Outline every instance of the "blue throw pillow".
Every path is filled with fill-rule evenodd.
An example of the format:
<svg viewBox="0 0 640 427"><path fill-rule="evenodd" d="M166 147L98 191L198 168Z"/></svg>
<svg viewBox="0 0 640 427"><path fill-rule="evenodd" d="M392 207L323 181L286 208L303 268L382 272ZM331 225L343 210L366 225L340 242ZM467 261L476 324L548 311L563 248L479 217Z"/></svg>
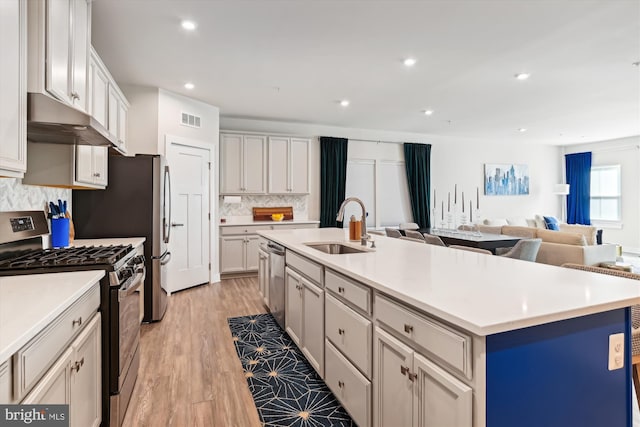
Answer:
<svg viewBox="0 0 640 427"><path fill-rule="evenodd" d="M547 229L552 230L559 231L559 225L558 221L555 217L551 217L545 216L544 217L545 224Z"/></svg>

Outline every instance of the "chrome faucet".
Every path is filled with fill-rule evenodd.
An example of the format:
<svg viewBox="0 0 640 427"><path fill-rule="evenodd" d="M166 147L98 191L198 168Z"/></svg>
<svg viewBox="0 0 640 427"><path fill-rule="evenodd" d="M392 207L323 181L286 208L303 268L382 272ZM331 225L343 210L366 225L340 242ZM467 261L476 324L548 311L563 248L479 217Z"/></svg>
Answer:
<svg viewBox="0 0 640 427"><path fill-rule="evenodd" d="M350 197L345 199L341 205L338 212L336 219L338 221L343 222L344 218L344 213L345 207L349 202L354 201L358 203L361 207L362 211L361 224L361 245L366 246L369 236L366 231L366 210L363 202L358 198L354 197Z"/></svg>

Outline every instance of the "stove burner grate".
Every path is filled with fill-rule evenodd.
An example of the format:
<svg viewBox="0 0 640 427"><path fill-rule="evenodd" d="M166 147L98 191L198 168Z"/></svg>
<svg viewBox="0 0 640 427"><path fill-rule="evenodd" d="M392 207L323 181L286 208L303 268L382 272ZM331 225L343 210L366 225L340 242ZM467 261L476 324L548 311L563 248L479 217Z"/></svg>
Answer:
<svg viewBox="0 0 640 427"><path fill-rule="evenodd" d="M29 251L0 261L0 270L19 269L25 269L43 267L68 266L101 265L113 265L133 249L131 245L116 245L114 246L100 246L36 250Z"/></svg>

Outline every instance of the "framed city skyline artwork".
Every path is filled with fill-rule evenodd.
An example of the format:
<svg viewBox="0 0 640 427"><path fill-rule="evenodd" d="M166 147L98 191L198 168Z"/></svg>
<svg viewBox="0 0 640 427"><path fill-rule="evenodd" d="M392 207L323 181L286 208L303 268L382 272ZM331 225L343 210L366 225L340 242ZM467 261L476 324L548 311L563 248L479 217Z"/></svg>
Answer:
<svg viewBox="0 0 640 427"><path fill-rule="evenodd" d="M530 182L529 173L527 164L510 164L486 163L484 170L484 195L529 195Z"/></svg>

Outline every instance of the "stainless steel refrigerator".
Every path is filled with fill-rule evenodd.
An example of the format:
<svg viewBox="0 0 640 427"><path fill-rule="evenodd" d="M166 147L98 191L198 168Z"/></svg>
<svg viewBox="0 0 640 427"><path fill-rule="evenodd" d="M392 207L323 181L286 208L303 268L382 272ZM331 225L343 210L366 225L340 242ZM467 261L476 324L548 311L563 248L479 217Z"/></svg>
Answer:
<svg viewBox="0 0 640 427"><path fill-rule="evenodd" d="M76 238L141 237L145 237L144 252L147 274L144 286L144 321L149 322L161 320L167 308L167 265L171 257L167 247L170 237L171 219L170 173L164 157L160 155L139 155L134 157L118 156L109 157L108 185L106 190L74 190L72 198L72 211Z"/></svg>

